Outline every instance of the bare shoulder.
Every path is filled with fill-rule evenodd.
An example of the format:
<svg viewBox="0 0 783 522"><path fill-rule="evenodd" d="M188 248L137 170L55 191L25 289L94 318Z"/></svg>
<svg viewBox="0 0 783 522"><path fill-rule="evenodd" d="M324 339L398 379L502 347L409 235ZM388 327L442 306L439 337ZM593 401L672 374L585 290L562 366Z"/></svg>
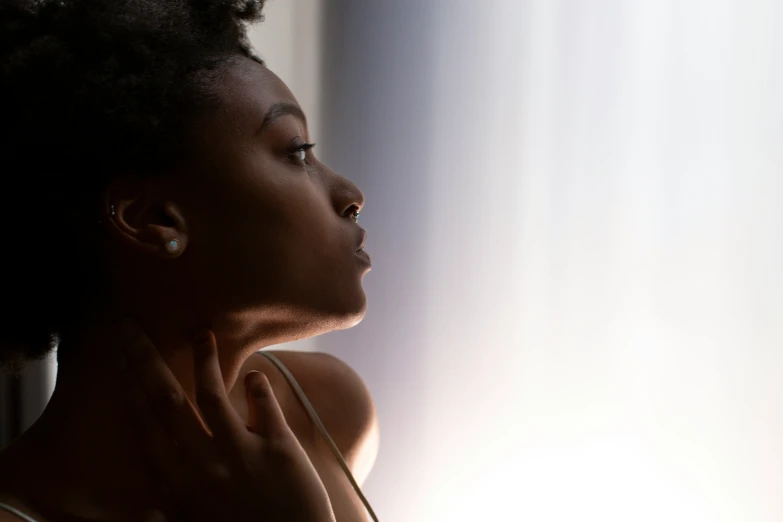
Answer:
<svg viewBox="0 0 783 522"><path fill-rule="evenodd" d="M378 424L376 408L366 384L358 373L346 363L333 355L321 352L308 352L269 350L288 368L299 384L332 438L352 468L358 468L359 474L366 468L371 466L377 452L378 436ZM258 353L250 357L242 369L242 374L252 370L263 371L269 378L274 389L290 389L286 380L267 358ZM284 411L292 408L290 399L288 405L283 405ZM303 410L296 399L298 409Z"/></svg>

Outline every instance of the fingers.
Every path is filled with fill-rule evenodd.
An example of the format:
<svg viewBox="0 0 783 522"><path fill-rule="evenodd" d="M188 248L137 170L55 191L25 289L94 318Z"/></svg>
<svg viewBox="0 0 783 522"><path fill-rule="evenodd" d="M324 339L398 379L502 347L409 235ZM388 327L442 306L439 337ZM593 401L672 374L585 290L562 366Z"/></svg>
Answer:
<svg viewBox="0 0 783 522"><path fill-rule="evenodd" d="M146 424L150 430L162 429L184 450L201 453L207 450L209 439L208 434L201 423L197 413L187 398L183 390L148 336L135 322L126 320L122 326L128 365L136 379L129 379L129 386L138 386L142 390L149 413L154 416L149 417Z"/></svg>
<svg viewBox="0 0 783 522"><path fill-rule="evenodd" d="M211 430L216 441L221 444L226 443L232 445L245 430L243 422L231 404L226 389L219 363L216 341L211 331L204 329L197 331L192 340L194 353L196 386L196 399L200 410Z"/></svg>
<svg viewBox="0 0 783 522"><path fill-rule="evenodd" d="M248 427L254 432L265 437L273 438L288 432L288 426L283 413L272 388L266 376L258 371L251 371L246 374L244 382L248 404Z"/></svg>

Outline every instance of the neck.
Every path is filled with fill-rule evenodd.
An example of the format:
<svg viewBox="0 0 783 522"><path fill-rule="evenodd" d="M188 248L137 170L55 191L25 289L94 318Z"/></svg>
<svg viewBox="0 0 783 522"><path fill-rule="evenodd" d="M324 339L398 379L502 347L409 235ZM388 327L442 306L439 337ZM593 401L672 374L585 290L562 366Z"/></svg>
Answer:
<svg viewBox="0 0 783 522"><path fill-rule="evenodd" d="M143 514L148 509L165 505L152 473L147 467L128 417L122 388L123 374L115 365L117 349L116 319L94 322L92 327L81 330L72 343L62 347L55 391L45 411L36 423L13 447L11 461L20 464L11 468L20 476L17 482L33 506L52 506L54 510L96 519L112 519L112 514L123 513ZM192 357L188 339L196 324L179 320L171 314L161 314L156 317L167 317L166 325L140 318L141 326L159 349L161 355L191 401L196 404ZM236 382L243 363L254 352L271 343L260 342L257 329L250 331L243 321L226 321L210 325L219 343L220 365L227 391L231 390Z"/></svg>

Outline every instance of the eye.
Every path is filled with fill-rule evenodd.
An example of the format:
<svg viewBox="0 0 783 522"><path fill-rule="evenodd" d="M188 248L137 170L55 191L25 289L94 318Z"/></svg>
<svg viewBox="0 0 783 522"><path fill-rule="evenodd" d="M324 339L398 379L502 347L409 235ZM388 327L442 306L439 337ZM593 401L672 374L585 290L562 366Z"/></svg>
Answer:
<svg viewBox="0 0 783 522"><path fill-rule="evenodd" d="M287 156L295 163L300 164L304 166L306 165L307 151L316 145L312 143L305 143L307 144L297 145L296 148Z"/></svg>

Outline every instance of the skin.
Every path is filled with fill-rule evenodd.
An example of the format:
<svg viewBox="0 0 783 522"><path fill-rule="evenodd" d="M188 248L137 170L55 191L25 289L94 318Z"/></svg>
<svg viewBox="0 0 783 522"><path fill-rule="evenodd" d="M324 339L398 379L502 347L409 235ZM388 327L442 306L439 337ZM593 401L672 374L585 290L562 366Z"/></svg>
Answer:
<svg viewBox="0 0 783 522"><path fill-rule="evenodd" d="M165 506L168 501L154 487L149 470L142 464L122 402L122 379L117 379L117 324L121 317L134 316L155 345L189 400L196 404L191 334L199 327L210 328L217 342L220 371L237 413L247 420L247 404L240 377L255 369L266 373L287 421L323 479L339 521L360 520L358 506L327 447L314 436L313 427L282 375L255 351L272 345L357 325L367 308L361 279L370 268L366 257L357 253L365 233L350 216L364 205L364 196L355 185L323 165L309 149L303 162L296 149L309 140L306 122L293 95L278 77L257 62L238 56L230 60L215 87L220 104L195 115L185 135L186 158L165 176L151 179L128 173L118 176L104 195L106 290L85 315L62 352L54 396L38 422L0 456L0 498L45 522L64 515L105 520L141 520L145 512ZM325 354L275 352L296 376L360 481L369 471L377 450L377 423L373 403L361 379L341 361ZM179 253L172 255L163 246L173 238L180 242ZM109 205L114 205L115 215L109 216Z"/></svg>

